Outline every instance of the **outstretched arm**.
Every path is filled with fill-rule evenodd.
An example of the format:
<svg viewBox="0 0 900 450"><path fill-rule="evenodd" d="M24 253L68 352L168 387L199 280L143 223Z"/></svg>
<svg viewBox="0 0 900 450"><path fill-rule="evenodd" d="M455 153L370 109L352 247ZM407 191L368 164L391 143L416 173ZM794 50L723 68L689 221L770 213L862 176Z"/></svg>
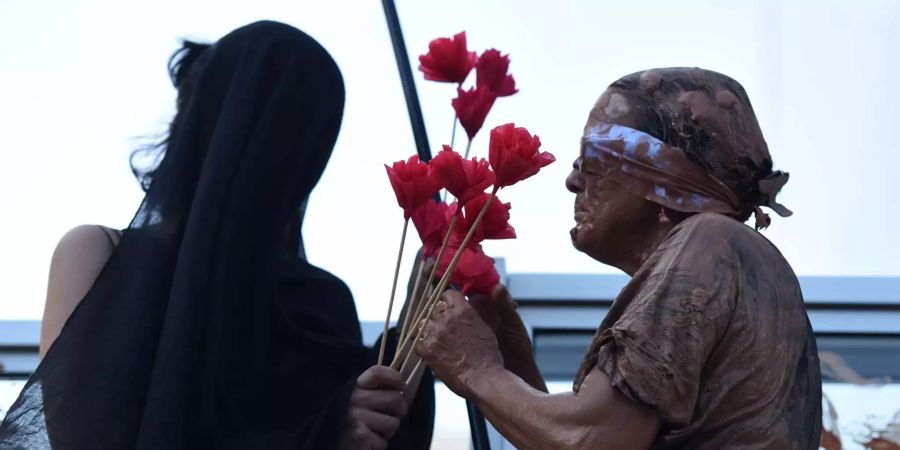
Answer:
<svg viewBox="0 0 900 450"><path fill-rule="evenodd" d="M660 419L654 410L636 404L611 386L607 376L595 367L585 380L579 392L550 395L535 389L507 370L496 368L473 377L470 396L498 430L518 448L527 449L647 449L653 443L660 426Z"/></svg>
<svg viewBox="0 0 900 450"><path fill-rule="evenodd" d="M461 294L452 291L445 294L442 303L436 306L434 319L427 325L423 339L417 344L417 350L435 372L454 392L475 402L495 427L519 449L590 449L649 448L659 431L661 420L655 411L633 402L611 386L609 378L596 367L592 370L577 393L551 395L534 388L504 367L495 335Z"/></svg>

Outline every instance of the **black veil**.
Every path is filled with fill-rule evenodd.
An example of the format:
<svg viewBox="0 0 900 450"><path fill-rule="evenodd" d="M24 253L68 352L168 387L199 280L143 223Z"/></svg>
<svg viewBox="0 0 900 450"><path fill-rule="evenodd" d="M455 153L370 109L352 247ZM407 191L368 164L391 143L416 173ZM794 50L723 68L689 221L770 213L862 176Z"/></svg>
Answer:
<svg viewBox="0 0 900 450"><path fill-rule="evenodd" d="M0 447L79 449L293 448L326 449L335 447L354 380L371 362L371 350L363 346L351 292L338 278L299 259L301 208L325 168L340 127L345 93L340 71L328 53L314 39L287 25L261 21L234 31L207 49L192 66L193 92L179 108L163 157L141 206L97 280L70 318L0 426ZM405 448L427 448L431 438L433 388L426 378L411 420L425 420L399 431L397 438L413 440Z"/></svg>

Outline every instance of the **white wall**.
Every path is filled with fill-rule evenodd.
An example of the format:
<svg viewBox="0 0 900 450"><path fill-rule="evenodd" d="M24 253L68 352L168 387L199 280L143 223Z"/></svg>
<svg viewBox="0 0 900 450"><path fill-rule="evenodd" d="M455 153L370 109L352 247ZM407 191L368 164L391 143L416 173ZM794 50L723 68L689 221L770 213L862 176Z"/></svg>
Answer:
<svg viewBox="0 0 900 450"><path fill-rule="evenodd" d="M900 3L885 0L804 2L769 0L753 2L667 1L604 2L584 1L427 1L397 0L413 63L432 38L467 30L471 48L496 47L511 54L520 94L498 101L474 147L476 155L486 155L487 128L512 120L536 133L560 161L534 179L505 193L520 240L486 245L489 254L506 257L509 272L614 272L571 249L567 233L572 224L572 198L562 183L578 150L578 137L589 109L604 87L622 75L650 67L699 66L729 74L746 86L778 167L793 175L781 198L796 214L788 219L776 218L766 234L779 246L800 275L900 275L900 241L893 232L899 220L896 174L900 158L894 135L900 101L897 25ZM175 97L166 77L165 63L180 37L215 39L239 25L265 17L290 23L314 35L333 55L343 71L347 88L345 120L333 159L310 204L305 232L310 260L336 273L352 287L362 319L376 320L385 313L401 219L380 164L412 155L414 147L380 1L147 2L6 0L0 3L0 268L0 319L40 318L49 259L56 241L67 229L84 222L126 227L142 196L126 165L135 138L163 131ZM417 80L433 149L448 141L452 116L452 86Z"/></svg>

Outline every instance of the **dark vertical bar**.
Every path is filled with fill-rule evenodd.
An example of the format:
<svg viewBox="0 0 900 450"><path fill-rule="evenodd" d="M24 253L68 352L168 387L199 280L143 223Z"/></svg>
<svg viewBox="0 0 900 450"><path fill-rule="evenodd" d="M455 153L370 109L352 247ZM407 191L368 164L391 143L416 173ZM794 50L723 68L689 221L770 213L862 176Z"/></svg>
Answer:
<svg viewBox="0 0 900 450"><path fill-rule="evenodd" d="M488 435L486 421L483 415L471 401L466 400L466 404L468 412L470 428L470 431L472 435L473 446L474 450L490 450L490 443Z"/></svg>
<svg viewBox="0 0 900 450"><path fill-rule="evenodd" d="M419 158L424 161L429 161L431 157L430 147L428 143L426 131L412 72L396 9L393 0L382 0L383 7L401 80ZM490 450L490 443L488 438L486 420L474 404L467 400L466 401L474 450ZM441 199L436 195L436 201Z"/></svg>
<svg viewBox="0 0 900 450"><path fill-rule="evenodd" d="M401 80L417 151L420 159L428 162L431 158L431 153L426 131L412 72L396 9L393 0L382 0L385 15Z"/></svg>

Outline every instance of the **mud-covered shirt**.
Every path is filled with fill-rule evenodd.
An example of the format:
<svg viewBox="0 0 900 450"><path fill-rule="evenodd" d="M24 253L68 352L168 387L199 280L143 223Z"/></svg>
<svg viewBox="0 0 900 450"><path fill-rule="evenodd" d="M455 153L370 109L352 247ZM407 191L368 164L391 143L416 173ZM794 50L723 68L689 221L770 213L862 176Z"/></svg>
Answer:
<svg viewBox="0 0 900 450"><path fill-rule="evenodd" d="M663 423L653 449L817 449L820 435L821 405L821 379L816 346L796 276L779 251L758 232L732 219L712 212L694 215L676 226L618 296L596 334L574 383L576 392L587 374L595 366L608 375L613 386L632 400L657 410Z"/></svg>

